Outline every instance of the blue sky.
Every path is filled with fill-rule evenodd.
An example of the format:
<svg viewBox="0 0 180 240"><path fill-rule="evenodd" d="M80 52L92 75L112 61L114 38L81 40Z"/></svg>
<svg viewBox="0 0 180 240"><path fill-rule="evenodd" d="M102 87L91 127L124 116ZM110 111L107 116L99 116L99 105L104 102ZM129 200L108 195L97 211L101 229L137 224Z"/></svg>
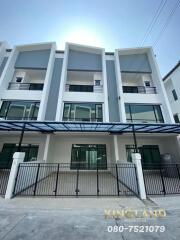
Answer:
<svg viewBox="0 0 180 240"><path fill-rule="evenodd" d="M102 0L50 0L31 0L27 1L23 0L0 0L0 40L6 40L11 46L28 43L50 41L56 41L59 49L64 49L64 41L77 42L89 45L103 46L108 51L114 51L115 48L138 47L142 40L146 31L147 27L150 23L161 0L112 0L108 1ZM178 8L170 22L167 29L161 37L158 44L154 49L162 75L165 75L180 59L180 8ZM149 46L153 44L159 33L168 15L176 0L168 0L166 5L151 34L143 46Z"/></svg>

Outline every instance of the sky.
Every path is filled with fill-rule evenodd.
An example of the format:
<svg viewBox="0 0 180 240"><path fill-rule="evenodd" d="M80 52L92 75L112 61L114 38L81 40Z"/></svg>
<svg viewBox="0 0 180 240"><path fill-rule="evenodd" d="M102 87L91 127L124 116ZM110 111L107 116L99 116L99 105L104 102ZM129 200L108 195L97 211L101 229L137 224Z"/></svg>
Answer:
<svg viewBox="0 0 180 240"><path fill-rule="evenodd" d="M73 42L88 45L104 47L106 51L113 51L118 48L122 48L137 47L141 46L144 36L161 1L162 0L84 0L28 0L0 0L0 41L6 40L10 46L40 42L55 41L59 50L63 50L65 46L65 42ZM180 6L176 11L168 25L165 32L161 34L161 30L170 12L177 0L168 0L151 33L148 37L143 46L152 46L160 33L160 37L158 43L154 49L162 77L180 60Z"/></svg>

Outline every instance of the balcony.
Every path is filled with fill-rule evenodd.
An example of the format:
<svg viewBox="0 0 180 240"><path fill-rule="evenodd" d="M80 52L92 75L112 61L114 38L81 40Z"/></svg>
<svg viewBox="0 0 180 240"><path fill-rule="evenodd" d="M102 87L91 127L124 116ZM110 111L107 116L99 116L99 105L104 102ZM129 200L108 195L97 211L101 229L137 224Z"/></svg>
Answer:
<svg viewBox="0 0 180 240"><path fill-rule="evenodd" d="M154 87L137 86L123 86L123 93L133 93L148 94L157 94L156 88Z"/></svg>
<svg viewBox="0 0 180 240"><path fill-rule="evenodd" d="M10 82L8 88L10 90L31 90L42 91L43 89L44 84L40 83L22 83Z"/></svg>
<svg viewBox="0 0 180 240"><path fill-rule="evenodd" d="M101 85L80 85L66 84L65 89L66 92L89 92L102 93L103 90L103 86Z"/></svg>

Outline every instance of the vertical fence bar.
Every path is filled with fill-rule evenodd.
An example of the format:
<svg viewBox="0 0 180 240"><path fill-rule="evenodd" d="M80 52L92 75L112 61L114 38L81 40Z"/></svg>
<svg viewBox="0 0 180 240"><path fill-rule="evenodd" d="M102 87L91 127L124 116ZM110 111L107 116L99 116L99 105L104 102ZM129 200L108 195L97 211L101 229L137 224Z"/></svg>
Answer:
<svg viewBox="0 0 180 240"><path fill-rule="evenodd" d="M97 196L99 196L99 175L98 162L97 163L97 172L96 170L97 178Z"/></svg>
<svg viewBox="0 0 180 240"><path fill-rule="evenodd" d="M120 192L119 187L119 182L118 173L118 169L117 162L115 168L116 166L116 173L117 187L117 191L118 197Z"/></svg>
<svg viewBox="0 0 180 240"><path fill-rule="evenodd" d="M16 188L18 176L19 175L20 163L18 166L17 174L15 179L15 183L13 192L13 196L14 196Z"/></svg>
<svg viewBox="0 0 180 240"><path fill-rule="evenodd" d="M57 192L58 182L59 168L59 162L57 168L57 172L56 179L55 188L54 193L55 191L55 196L57 196Z"/></svg>
<svg viewBox="0 0 180 240"><path fill-rule="evenodd" d="M38 167L36 177L34 189L33 193L34 197L36 194L37 184L39 172L40 167L40 163L39 162Z"/></svg>
<svg viewBox="0 0 180 240"><path fill-rule="evenodd" d="M179 179L180 181L180 174L178 166L178 164L176 164L177 171Z"/></svg>
<svg viewBox="0 0 180 240"><path fill-rule="evenodd" d="M79 192L78 186L79 182L79 165L78 163L77 172L76 185L76 191L75 189L76 195L77 197Z"/></svg>
<svg viewBox="0 0 180 240"><path fill-rule="evenodd" d="M162 182L163 187L164 197L166 194L165 185L162 172L161 165L160 166L160 174Z"/></svg>

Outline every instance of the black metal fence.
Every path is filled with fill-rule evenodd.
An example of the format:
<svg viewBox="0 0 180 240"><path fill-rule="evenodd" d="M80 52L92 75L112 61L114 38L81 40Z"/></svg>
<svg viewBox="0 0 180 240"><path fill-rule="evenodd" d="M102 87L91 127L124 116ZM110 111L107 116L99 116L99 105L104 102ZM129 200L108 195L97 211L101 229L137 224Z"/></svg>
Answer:
<svg viewBox="0 0 180 240"><path fill-rule="evenodd" d="M23 196L122 196L138 194L138 188L137 183L136 170L134 164L107 164L107 170L100 170L104 167L97 164L95 170L83 170L80 164L76 165L76 169L71 170L69 163L21 163L19 166L15 185L14 190L14 195Z"/></svg>
<svg viewBox="0 0 180 240"><path fill-rule="evenodd" d="M5 195L6 191L9 178L10 170L9 168L0 168L0 195Z"/></svg>
<svg viewBox="0 0 180 240"><path fill-rule="evenodd" d="M146 192L147 195L157 195L176 194L180 194L180 164L165 164L161 165L143 165L143 170L144 180Z"/></svg>

